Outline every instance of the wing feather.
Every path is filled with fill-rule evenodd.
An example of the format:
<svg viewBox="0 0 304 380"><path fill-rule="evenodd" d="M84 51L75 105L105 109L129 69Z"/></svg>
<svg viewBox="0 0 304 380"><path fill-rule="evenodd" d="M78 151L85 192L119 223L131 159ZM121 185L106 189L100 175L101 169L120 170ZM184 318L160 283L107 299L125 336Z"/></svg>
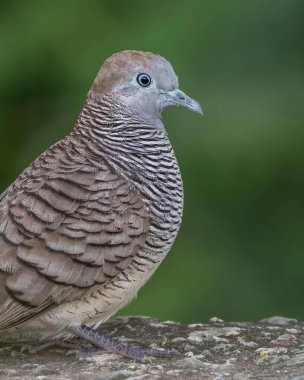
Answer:
<svg viewBox="0 0 304 380"><path fill-rule="evenodd" d="M78 162L68 146L57 143L33 163L0 197L0 331L17 325L62 302L81 298L95 285L105 283L117 275L128 266L138 251L144 244L149 227L149 216L142 200L133 188L104 161L100 159L96 165L82 157Z"/></svg>

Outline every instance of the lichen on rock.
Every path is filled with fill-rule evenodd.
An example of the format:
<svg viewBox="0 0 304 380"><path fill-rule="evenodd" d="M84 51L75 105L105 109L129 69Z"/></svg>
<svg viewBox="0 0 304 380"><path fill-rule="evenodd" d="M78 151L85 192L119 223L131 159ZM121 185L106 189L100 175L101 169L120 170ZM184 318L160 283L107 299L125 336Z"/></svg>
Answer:
<svg viewBox="0 0 304 380"><path fill-rule="evenodd" d="M243 322L226 322L214 317L206 324L201 323L197 324L186 325L171 321L161 322L149 317L120 317L109 321L100 327L102 333L118 339L125 344L137 346L163 348L172 352L171 358L150 358L148 363L138 363L126 358L105 351L97 355L79 360L73 355L66 355L67 351L61 348L51 348L34 355L26 352L20 352L20 348L0 346L0 379L60 379L107 380L130 379L136 380L147 379L212 379L216 380L225 379L241 380L258 379L304 379L304 323L300 323L295 320L281 317L272 317L257 323Z"/></svg>

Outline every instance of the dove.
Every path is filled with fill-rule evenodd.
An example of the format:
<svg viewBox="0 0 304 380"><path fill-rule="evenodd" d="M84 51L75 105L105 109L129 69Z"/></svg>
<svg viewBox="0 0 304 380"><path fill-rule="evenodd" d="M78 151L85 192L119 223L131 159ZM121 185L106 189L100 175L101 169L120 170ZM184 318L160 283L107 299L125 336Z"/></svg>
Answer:
<svg viewBox="0 0 304 380"><path fill-rule="evenodd" d="M106 347L131 358L140 359L145 355L159 355L157 351L128 347L112 341L95 330L105 321L132 300L165 258L175 239L181 223L183 208L183 185L178 164L161 118L162 111L169 106L182 106L201 114L201 105L179 89L178 79L170 63L159 55L147 52L129 50L114 54L103 63L90 90L75 127L66 137L56 143L39 156L0 196L0 341L9 343L20 342L45 344L78 336L98 347Z"/></svg>

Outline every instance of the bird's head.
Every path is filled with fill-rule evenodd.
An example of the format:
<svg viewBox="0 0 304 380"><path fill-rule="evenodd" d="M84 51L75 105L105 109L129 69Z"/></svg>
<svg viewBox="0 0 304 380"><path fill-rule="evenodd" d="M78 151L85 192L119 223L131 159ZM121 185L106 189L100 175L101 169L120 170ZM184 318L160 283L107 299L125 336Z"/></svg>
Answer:
<svg viewBox="0 0 304 380"><path fill-rule="evenodd" d="M178 79L170 63L162 57L149 52L135 51L124 51L114 54L106 60L100 69L89 93L92 97L108 95L125 105L134 112L139 114L152 121L159 120L163 109L170 105L183 106L191 110L202 114L202 110L198 102L188 96L179 89Z"/></svg>

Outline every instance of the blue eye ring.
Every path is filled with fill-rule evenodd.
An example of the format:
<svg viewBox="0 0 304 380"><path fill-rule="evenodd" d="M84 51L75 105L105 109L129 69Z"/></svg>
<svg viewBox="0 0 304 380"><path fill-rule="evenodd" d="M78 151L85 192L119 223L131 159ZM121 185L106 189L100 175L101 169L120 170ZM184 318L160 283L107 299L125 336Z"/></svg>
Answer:
<svg viewBox="0 0 304 380"><path fill-rule="evenodd" d="M138 74L136 79L138 84L143 87L149 87L152 82L152 80L150 76L148 74L144 73L139 73L141 74Z"/></svg>

